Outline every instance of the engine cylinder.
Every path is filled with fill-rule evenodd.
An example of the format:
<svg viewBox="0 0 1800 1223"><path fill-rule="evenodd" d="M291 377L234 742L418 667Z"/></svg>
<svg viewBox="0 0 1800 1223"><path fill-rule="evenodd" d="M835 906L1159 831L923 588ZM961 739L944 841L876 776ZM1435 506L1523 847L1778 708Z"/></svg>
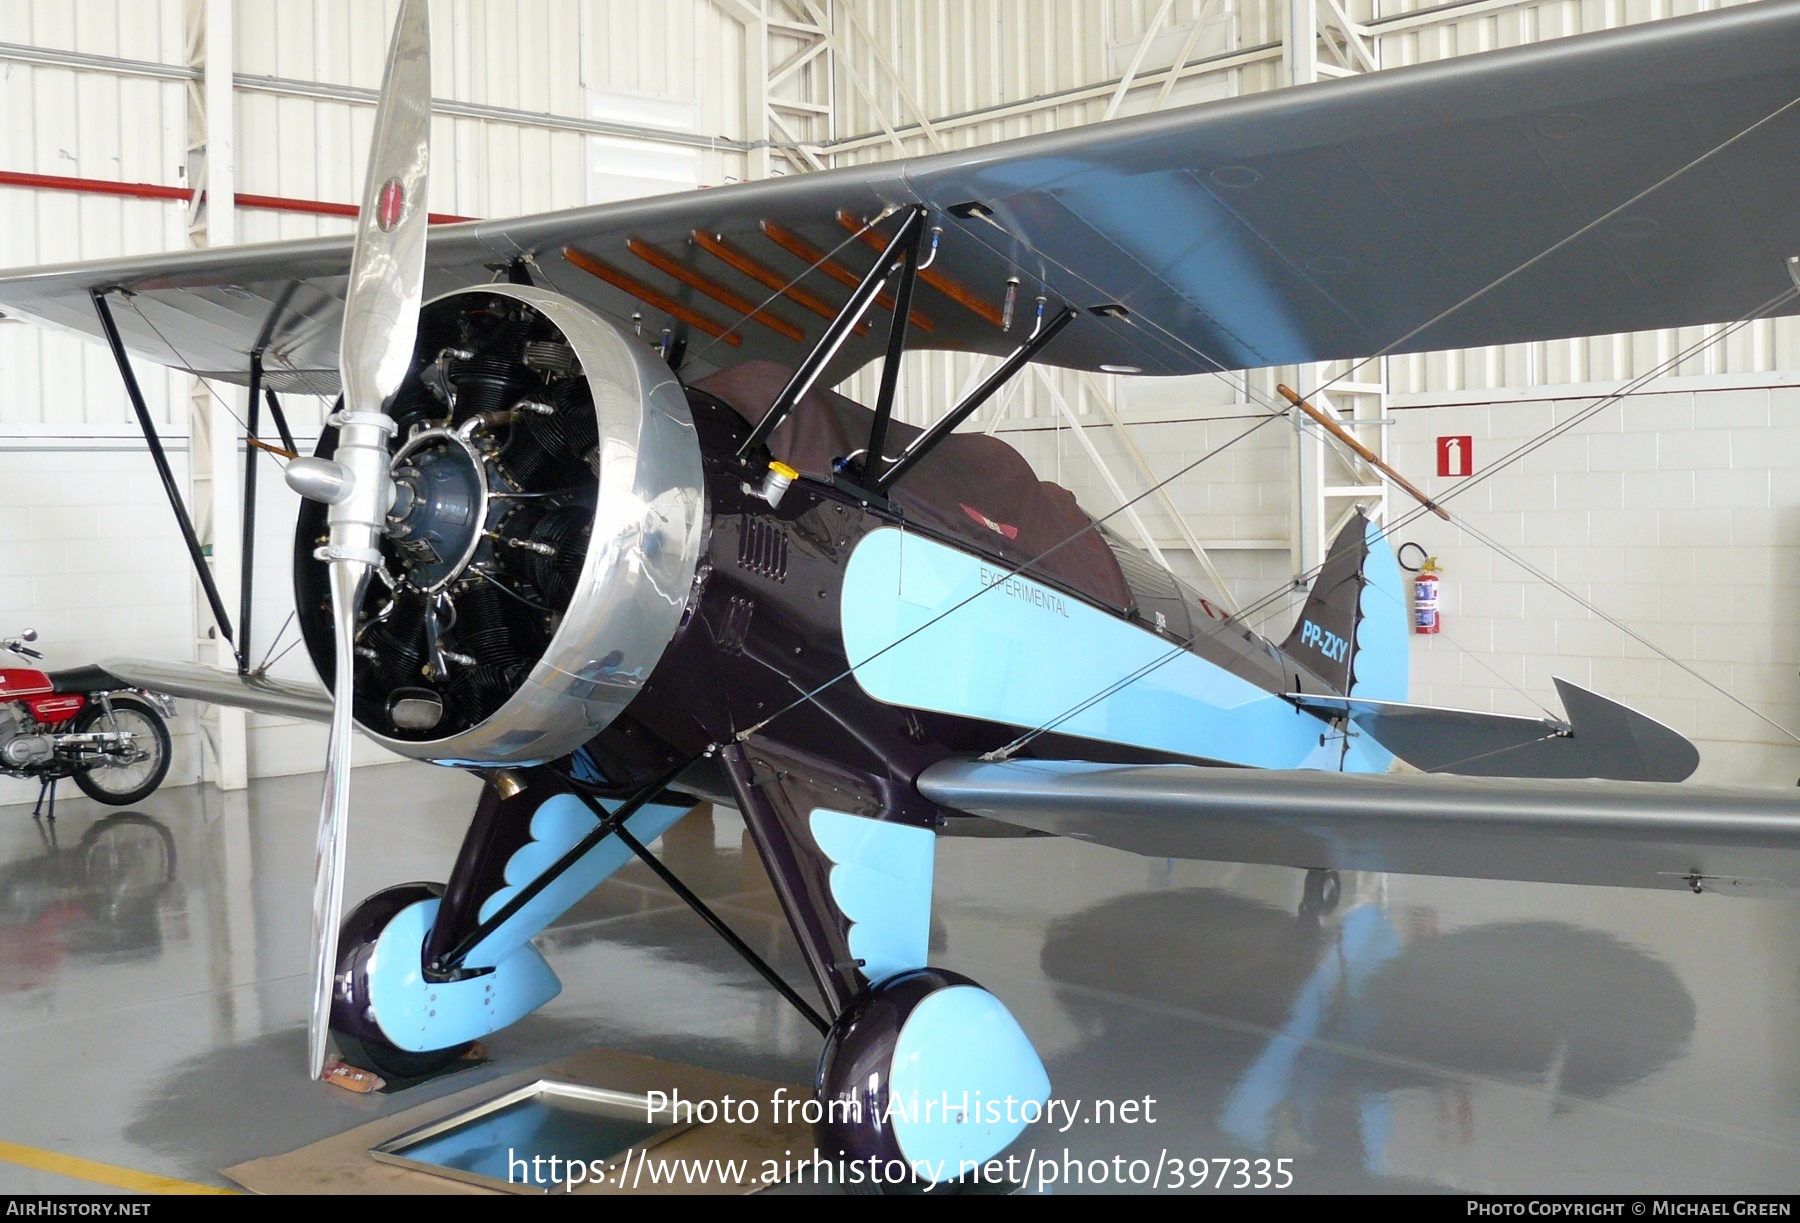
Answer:
<svg viewBox="0 0 1800 1223"><path fill-rule="evenodd" d="M399 495L381 545L391 587L376 577L359 611L355 712L360 728L385 746L408 757L464 765L532 764L566 755L604 729L640 690L678 628L704 541L701 455L685 395L670 370L641 342L576 302L535 287L497 284L446 294L423 307L413 367L393 401L407 416L392 444ZM321 678L334 682L326 567L311 555L324 523L322 507L304 503L297 536L295 582L302 631ZM424 688L439 695L444 715L427 730L394 721L395 693Z"/></svg>

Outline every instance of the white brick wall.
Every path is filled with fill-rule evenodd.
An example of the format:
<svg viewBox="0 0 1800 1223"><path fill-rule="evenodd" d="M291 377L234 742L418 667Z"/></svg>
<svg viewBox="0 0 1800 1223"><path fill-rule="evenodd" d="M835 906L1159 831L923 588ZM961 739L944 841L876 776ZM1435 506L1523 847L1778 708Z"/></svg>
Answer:
<svg viewBox="0 0 1800 1223"><path fill-rule="evenodd" d="M91 426L74 435L45 426L0 425L0 629L0 636L35 626L47 669L74 666L120 655L184 661L196 658L196 623L208 621L183 543L140 434L131 426ZM256 600L252 622L253 660L261 660L293 607L291 572L296 497L287 489L274 462L263 460L259 477ZM317 770L322 763L325 737L323 727L252 713L249 717L250 776L268 776ZM200 777L202 750L194 705L182 700L171 731L175 745L169 785L191 784ZM316 436L318 408L311 400L284 401L307 449ZM191 505L187 484L188 439L184 433L163 433L172 468ZM274 675L317 680L303 647L295 647L270 669ZM0 776L0 805L36 799L35 783ZM391 760L393 756L363 741L355 752L358 764ZM238 593L222 592L235 623ZM287 624L282 644L295 641L295 628Z"/></svg>
<svg viewBox="0 0 1800 1223"><path fill-rule="evenodd" d="M1800 734L1800 375L1754 374L1661 379L1654 391L1617 402L1448 502L1453 513L1769 717ZM1800 777L1800 745L1455 526L1424 515L1397 533L1398 541L1415 540L1444 562L1445 634L1414 638L1413 700L1518 713L1561 712L1550 679L1559 675L1641 708L1693 738L1702 750L1702 779L1788 786ZM1299 598L1279 593L1291 576L1287 548L1245 548L1246 543L1287 539L1293 459L1289 429L1273 424L1168 486L1197 536L1236 544L1211 553L1233 594L1246 604L1274 596L1255 619L1268 636L1285 636ZM1391 455L1397 467L1435 496L1462 482L1435 477L1437 436L1470 434L1478 472L1558 422L1568 421L1618 385L1593 383L1553 389L1432 392L1392 397ZM1260 410L1223 400L1218 379L1121 380L1119 402L1140 448L1163 479L1256 422ZM1020 394L999 434L1019 448L1042 476L1069 486L1092 514L1107 515L1119 503L1043 398ZM1083 424L1129 496L1151 483L1096 411ZM1178 572L1209 588L1159 502L1149 497L1136 506ZM1122 516L1108 524L1134 539ZM1396 515L1409 504L1396 493Z"/></svg>
<svg viewBox="0 0 1800 1223"><path fill-rule="evenodd" d="M1610 407L1449 504L1451 510L1759 711L1800 733L1800 570L1800 388L1781 375L1759 379L1689 378L1659 383L1681 389L1632 397ZM1550 677L1560 675L1632 704L1693 738L1702 750L1701 778L1786 786L1800 776L1800 745L1457 528L1423 516L1401 532L1443 559L1445 634L1414 638L1414 700L1530 714L1536 703L1557 712ZM1435 437L1472 434L1477 473L1553 421L1567 420L1612 389L1596 385L1533 392L1403 396L1394 400L1393 459L1435 497L1461 482L1435 477Z"/></svg>

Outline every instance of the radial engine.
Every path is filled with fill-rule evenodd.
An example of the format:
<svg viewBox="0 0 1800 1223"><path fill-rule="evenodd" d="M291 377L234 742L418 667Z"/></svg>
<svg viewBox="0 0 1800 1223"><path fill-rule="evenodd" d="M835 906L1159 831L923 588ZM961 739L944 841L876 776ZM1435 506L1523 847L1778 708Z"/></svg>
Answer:
<svg viewBox="0 0 1800 1223"><path fill-rule="evenodd" d="M398 754L442 763L496 765L542 762L570 753L605 728L641 688L679 626L693 583L705 531L701 456L685 396L674 375L645 346L576 302L539 288L498 284L450 293L423 306L412 368L387 408L400 426L390 443L394 495L381 545L383 564L368 583L357 615L355 716L363 731ZM334 672L327 566L313 555L326 536L326 505L303 500L297 533L294 578L301 630L315 666L329 686ZM331 454L336 439L328 429L318 453Z"/></svg>

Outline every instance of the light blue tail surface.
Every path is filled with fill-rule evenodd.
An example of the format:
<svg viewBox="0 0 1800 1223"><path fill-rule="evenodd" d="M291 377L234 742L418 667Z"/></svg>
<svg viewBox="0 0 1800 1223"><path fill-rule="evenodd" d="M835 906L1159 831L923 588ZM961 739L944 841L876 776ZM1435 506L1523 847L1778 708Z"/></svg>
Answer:
<svg viewBox="0 0 1800 1223"><path fill-rule="evenodd" d="M1350 659L1349 695L1374 700L1402 702L1409 700L1410 630L1403 578L1394 549L1379 525L1360 519L1366 550L1361 569L1362 585ZM1386 772L1395 756L1366 732L1352 724L1345 728L1349 736L1348 748L1340 762L1344 772Z"/></svg>
<svg viewBox="0 0 1800 1223"><path fill-rule="evenodd" d="M1409 700L1410 630L1404 580L1395 552L1381 526L1367 520L1363 524L1367 552L1361 569L1364 581L1352 655L1352 681L1348 695L1375 700L1402 702Z"/></svg>

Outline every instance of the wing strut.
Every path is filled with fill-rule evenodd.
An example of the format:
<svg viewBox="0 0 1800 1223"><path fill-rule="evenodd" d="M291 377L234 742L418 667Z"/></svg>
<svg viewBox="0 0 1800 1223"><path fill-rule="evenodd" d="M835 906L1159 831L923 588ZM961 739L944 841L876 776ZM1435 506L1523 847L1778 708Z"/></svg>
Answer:
<svg viewBox="0 0 1800 1223"><path fill-rule="evenodd" d="M878 473L886 463L884 451L905 343L912 294L918 271L920 242L923 231L923 209L919 208L913 213L918 223L911 226L902 257L904 261L895 295L896 300L875 410L862 463L863 473Z"/></svg>
<svg viewBox="0 0 1800 1223"><path fill-rule="evenodd" d="M235 646L232 624L173 476L159 436L152 421L125 347L107 301L105 290L94 289L89 292L97 315L180 530L220 632Z"/></svg>
<svg viewBox="0 0 1800 1223"><path fill-rule="evenodd" d="M826 366L837 353L903 263L912 266L906 254L915 248L926 210L920 205L908 209L905 218L875 264L865 276L797 369L762 420L745 440L738 452L739 459L748 460L755 455L796 404L814 385Z"/></svg>
<svg viewBox="0 0 1800 1223"><path fill-rule="evenodd" d="M245 460L242 511L242 530L240 552L240 582L239 637L234 644L239 675L248 675L253 595L255 530L258 449L256 445L263 374L262 349L258 348L251 353L247 406Z"/></svg>
<svg viewBox="0 0 1800 1223"><path fill-rule="evenodd" d="M1074 307L1067 307L1053 318L1046 320L1043 315L1044 305L1040 298L1038 324L1031 335L978 387L950 412L919 436L900 457L890 464L876 481L874 491L885 497L894 484L899 480L1053 340L1079 313Z"/></svg>

